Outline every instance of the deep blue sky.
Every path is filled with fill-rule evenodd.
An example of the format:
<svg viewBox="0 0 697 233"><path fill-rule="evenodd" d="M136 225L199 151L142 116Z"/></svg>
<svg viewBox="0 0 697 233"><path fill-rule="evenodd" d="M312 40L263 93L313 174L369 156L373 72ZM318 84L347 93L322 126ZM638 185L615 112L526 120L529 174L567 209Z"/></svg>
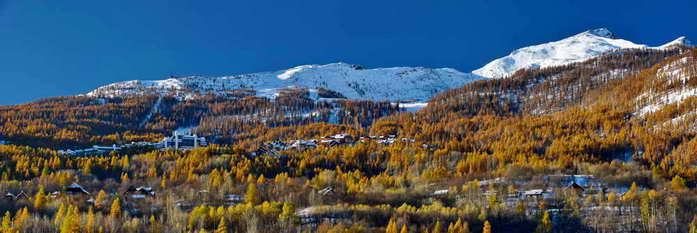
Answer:
<svg viewBox="0 0 697 233"><path fill-rule="evenodd" d="M87 92L101 85L119 81L137 79L158 79L174 75L219 75L278 70L304 64L320 64L340 61L372 67L405 66L450 67L468 72L519 47L560 39L591 28L607 27L619 37L643 44L658 45L682 35L697 38L697 1L688 0L655 2L638 0L626 1L575 1L553 0L546 1L438 0L357 0L343 1L321 0L275 0L221 1L129 0L107 1L83 0L0 0L0 104L14 104L51 96L73 95Z"/></svg>

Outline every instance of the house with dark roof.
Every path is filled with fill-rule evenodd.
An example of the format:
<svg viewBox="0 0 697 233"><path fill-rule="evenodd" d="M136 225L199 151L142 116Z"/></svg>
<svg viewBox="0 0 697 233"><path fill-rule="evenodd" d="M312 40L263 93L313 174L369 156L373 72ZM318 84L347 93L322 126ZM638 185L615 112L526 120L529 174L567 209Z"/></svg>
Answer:
<svg viewBox="0 0 697 233"><path fill-rule="evenodd" d="M123 194L127 197L133 199L143 199L147 197L154 197L156 193L155 192L151 187L142 186L138 187L134 187L132 186Z"/></svg>
<svg viewBox="0 0 697 233"><path fill-rule="evenodd" d="M5 195L5 199L9 200L14 201L22 199L29 199L29 197L23 190L18 193L14 194L14 193L9 192Z"/></svg>
<svg viewBox="0 0 697 233"><path fill-rule="evenodd" d="M575 182L571 182L573 183L566 187L567 188L579 194L585 192L585 188L584 188L580 185Z"/></svg>
<svg viewBox="0 0 697 233"><path fill-rule="evenodd" d="M72 183L71 185L65 187L65 192L70 195L90 195L90 193L83 188L83 187L76 183Z"/></svg>

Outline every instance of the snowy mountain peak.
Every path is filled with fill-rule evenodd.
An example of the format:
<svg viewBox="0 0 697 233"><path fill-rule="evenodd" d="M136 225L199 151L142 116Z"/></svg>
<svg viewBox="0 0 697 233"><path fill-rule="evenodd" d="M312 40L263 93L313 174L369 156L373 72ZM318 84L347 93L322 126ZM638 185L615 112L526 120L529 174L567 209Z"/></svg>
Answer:
<svg viewBox="0 0 697 233"><path fill-rule="evenodd" d="M599 28L595 29L589 30L581 34L587 34L602 37L612 39L614 39L614 35L609 29L605 28Z"/></svg>
<svg viewBox="0 0 697 233"><path fill-rule="evenodd" d="M684 36L681 36L674 40L663 45L659 46L659 48L669 48L677 46L683 46L694 47L694 46L691 41Z"/></svg>
<svg viewBox="0 0 697 233"><path fill-rule="evenodd" d="M640 44L636 44L630 41L615 38L614 34L606 28L599 28L586 31L561 40L522 48L514 51L507 56L495 60L472 72L477 75L488 78L500 78L508 76L521 69L532 68L543 68L564 65L577 62L581 62L591 58L599 56L611 51L622 49L634 49L638 48L655 49L662 49L671 48L677 45L684 45L689 46L693 45L685 37L681 37L671 42L659 47L650 47Z"/></svg>
<svg viewBox="0 0 697 233"><path fill-rule="evenodd" d="M518 70L526 68L542 68L567 64L586 60L593 57L601 55L611 50L630 48L644 48L647 46L632 43L632 42L620 39L614 39L614 34L605 28L601 28L586 31L558 41L526 47L516 50L507 56L497 59L474 71L472 73L489 78L500 78L508 76Z"/></svg>

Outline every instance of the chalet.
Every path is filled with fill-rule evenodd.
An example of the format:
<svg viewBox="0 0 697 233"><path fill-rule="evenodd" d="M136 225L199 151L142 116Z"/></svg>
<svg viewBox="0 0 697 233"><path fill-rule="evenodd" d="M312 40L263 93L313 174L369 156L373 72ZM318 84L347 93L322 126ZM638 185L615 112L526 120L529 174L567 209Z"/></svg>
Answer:
<svg viewBox="0 0 697 233"><path fill-rule="evenodd" d="M327 211L327 209L320 206L311 206L313 207L308 207L304 209L297 211L296 214L301 220L301 224L305 224L316 225L325 222L330 222L335 223L343 219L348 219L351 215L350 211Z"/></svg>
<svg viewBox="0 0 697 233"><path fill-rule="evenodd" d="M245 197L243 195L235 194L229 194L224 196L224 200L225 204L229 205L233 205L241 203L245 201Z"/></svg>
<svg viewBox="0 0 697 233"><path fill-rule="evenodd" d="M331 146L336 146L342 144L341 142L336 140L330 139L323 139L319 141L319 144L326 146L333 147Z"/></svg>
<svg viewBox="0 0 697 233"><path fill-rule="evenodd" d="M65 192L70 195L89 195L91 194L87 191L81 186L78 184L74 183L70 185L65 187Z"/></svg>
<svg viewBox="0 0 697 233"><path fill-rule="evenodd" d="M334 193L334 189L332 187L328 187L318 191L318 194L325 196L329 195Z"/></svg>
<svg viewBox="0 0 697 233"><path fill-rule="evenodd" d="M273 142L260 145L260 147L256 150L251 153L252 156L257 156L266 155L276 157L278 156L278 152L284 150L289 149L289 145L287 143L280 141L273 141Z"/></svg>
<svg viewBox="0 0 697 233"><path fill-rule="evenodd" d="M443 196L448 194L449 192L449 190L447 189L441 189L443 190L438 190L434 191L433 196Z"/></svg>
<svg viewBox="0 0 697 233"><path fill-rule="evenodd" d="M23 191L18 192L20 193L14 194L9 192L5 195L5 199L14 201L22 199L29 199L29 196Z"/></svg>
<svg viewBox="0 0 697 233"><path fill-rule="evenodd" d="M393 138L386 138L388 139L383 139L377 140L377 144L378 143L385 145L390 145L394 143L395 141L395 139Z"/></svg>
<svg viewBox="0 0 697 233"><path fill-rule="evenodd" d="M585 188L584 188L575 182L573 182L566 188L576 193L580 194L585 192Z"/></svg>
<svg viewBox="0 0 697 233"><path fill-rule="evenodd" d="M491 184L500 184L504 183L504 180L502 178L498 177L494 179L490 179L484 180L479 181L479 185L482 186L487 186Z"/></svg>
<svg viewBox="0 0 697 233"><path fill-rule="evenodd" d="M342 144L347 143L352 143L355 141L353 136L348 134L335 134L337 135L328 136L327 139L332 139Z"/></svg>
<svg viewBox="0 0 697 233"><path fill-rule="evenodd" d="M60 192L58 191L52 191L54 192L49 192L48 195L49 197L54 198L54 199L59 197L60 196Z"/></svg>
<svg viewBox="0 0 697 233"><path fill-rule="evenodd" d="M294 140L288 148L288 149L292 149L303 150L311 148L315 148L318 146L316 140Z"/></svg>
<svg viewBox="0 0 697 233"><path fill-rule="evenodd" d="M594 176L590 175L552 175L544 177L546 183L559 187L571 187L574 183L582 187L588 188L589 187L599 187L603 185L603 183L597 180Z"/></svg>
<svg viewBox="0 0 697 233"><path fill-rule="evenodd" d="M140 187L129 187L129 189L123 194L126 196L133 199L143 199L147 197L154 197L156 193L155 193L151 187L148 187L142 186Z"/></svg>
<svg viewBox="0 0 697 233"><path fill-rule="evenodd" d="M531 189L533 190L528 190L521 192L520 197L522 199L526 199L531 198L539 200L545 198L545 193L547 192L543 189Z"/></svg>
<svg viewBox="0 0 697 233"><path fill-rule="evenodd" d="M297 211L296 214L298 216L302 219L302 223L306 224L309 223L315 222L314 215L315 209L318 207L307 207L307 208L300 210Z"/></svg>
<svg viewBox="0 0 697 233"><path fill-rule="evenodd" d="M189 210L193 208L194 206L194 204L190 202L182 201L177 201L176 204L177 207L184 210Z"/></svg>

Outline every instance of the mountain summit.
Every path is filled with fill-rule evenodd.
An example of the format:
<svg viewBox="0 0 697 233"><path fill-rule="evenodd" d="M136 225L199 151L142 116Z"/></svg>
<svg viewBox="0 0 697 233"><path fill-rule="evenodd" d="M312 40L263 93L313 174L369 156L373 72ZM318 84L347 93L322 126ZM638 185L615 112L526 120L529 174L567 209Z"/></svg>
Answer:
<svg viewBox="0 0 697 233"><path fill-rule="evenodd" d="M683 46L694 47L694 44L684 36L682 36L672 41L661 46L659 47L662 48L668 48L676 46Z"/></svg>
<svg viewBox="0 0 697 233"><path fill-rule="evenodd" d="M526 68L542 68L580 62L603 54L613 50L622 49L647 48L648 49L662 49L677 45L692 46L686 38L682 37L662 46L656 47L648 47L648 46L621 39L617 39L611 31L605 28L599 28L586 31L561 40L522 48L514 51L507 56L495 60L472 72L477 75L488 78L500 78L508 76L518 70Z"/></svg>
<svg viewBox="0 0 697 233"><path fill-rule="evenodd" d="M614 39L614 35L609 29L605 28L597 28L599 29L595 29L589 30L585 32L584 33L593 35L606 38L613 39Z"/></svg>

